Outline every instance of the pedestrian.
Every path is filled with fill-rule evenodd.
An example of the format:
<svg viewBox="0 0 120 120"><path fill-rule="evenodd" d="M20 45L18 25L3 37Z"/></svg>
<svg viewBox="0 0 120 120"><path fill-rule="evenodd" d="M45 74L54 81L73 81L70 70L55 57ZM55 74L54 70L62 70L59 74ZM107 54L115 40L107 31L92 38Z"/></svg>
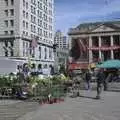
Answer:
<svg viewBox="0 0 120 120"><path fill-rule="evenodd" d="M104 78L104 91L107 91L108 89L108 81L109 83L112 79L112 74L110 72L106 78L105 80Z"/></svg>
<svg viewBox="0 0 120 120"><path fill-rule="evenodd" d="M97 76L97 94L96 98L99 99L100 99L100 95L102 91L102 86L104 83L105 76L103 72L103 69L100 69L98 72L96 78Z"/></svg>
<svg viewBox="0 0 120 120"><path fill-rule="evenodd" d="M86 87L87 90L91 89L90 88L91 74L89 71L88 69L85 75Z"/></svg>

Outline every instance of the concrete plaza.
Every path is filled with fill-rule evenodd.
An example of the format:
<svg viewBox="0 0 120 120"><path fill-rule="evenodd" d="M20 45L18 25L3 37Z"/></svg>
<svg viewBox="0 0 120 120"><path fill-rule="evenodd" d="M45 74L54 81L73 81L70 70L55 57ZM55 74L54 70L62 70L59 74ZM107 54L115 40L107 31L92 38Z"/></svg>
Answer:
<svg viewBox="0 0 120 120"><path fill-rule="evenodd" d="M103 91L101 100L97 100L95 99L96 93L95 91L81 91L81 97L75 98L66 98L65 102L49 105L47 104L39 107L36 111L32 112L29 113L25 115L18 119L16 120L120 120L120 93L118 92L104 92Z"/></svg>

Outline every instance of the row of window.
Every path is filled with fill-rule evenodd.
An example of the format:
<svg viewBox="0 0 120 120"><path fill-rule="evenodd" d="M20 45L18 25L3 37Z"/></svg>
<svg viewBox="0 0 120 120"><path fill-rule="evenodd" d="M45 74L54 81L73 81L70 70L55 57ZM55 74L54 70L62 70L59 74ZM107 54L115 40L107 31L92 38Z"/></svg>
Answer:
<svg viewBox="0 0 120 120"><path fill-rule="evenodd" d="M8 26L13 27L14 25L14 20L6 20L4 21L5 27L10 27Z"/></svg>
<svg viewBox="0 0 120 120"><path fill-rule="evenodd" d="M4 42L4 48L3 46L4 52L4 54L6 57L11 56L11 57L14 56L14 49L13 51L14 42L12 41L9 42L7 41Z"/></svg>
<svg viewBox="0 0 120 120"><path fill-rule="evenodd" d="M6 6L10 5L14 5L14 0L4 0Z"/></svg>
<svg viewBox="0 0 120 120"><path fill-rule="evenodd" d="M44 20L39 19L37 20L39 21L37 21L35 16L33 15L31 15L31 22L35 24L39 23L37 24L42 27L42 22ZM44 29L48 29L48 25L47 22L46 22L43 23L44 25ZM49 18L49 21L52 22L52 18ZM52 26L51 25L49 29L52 30ZM45 20L46 21L46 18Z"/></svg>
<svg viewBox="0 0 120 120"><path fill-rule="evenodd" d="M29 18L28 13L27 11L26 13L24 9L23 12L23 18L29 19L27 18Z"/></svg>
<svg viewBox="0 0 120 120"><path fill-rule="evenodd" d="M13 57L14 55L14 51L13 50L7 51L9 50L4 50L4 53L5 57L9 57L7 56Z"/></svg>
<svg viewBox="0 0 120 120"><path fill-rule="evenodd" d="M14 31L12 30L8 31L4 31L4 34L7 35L9 34L12 35L14 34Z"/></svg>
<svg viewBox="0 0 120 120"><path fill-rule="evenodd" d="M28 32L24 31L23 32L23 36L28 36Z"/></svg>
<svg viewBox="0 0 120 120"><path fill-rule="evenodd" d="M31 16L31 22L35 24L36 24L36 17L32 15Z"/></svg>
<svg viewBox="0 0 120 120"><path fill-rule="evenodd" d="M53 14L52 10L51 10L50 9L48 10L48 8L46 6L43 7L44 8L44 13L48 14L52 16ZM36 6L31 5L31 13L33 13L34 15L36 15L36 11L37 11ZM38 8L40 8L38 9L38 12L42 10L42 4L41 3L38 4ZM40 10L39 9L40 9Z"/></svg>
<svg viewBox="0 0 120 120"><path fill-rule="evenodd" d="M52 33L50 33L48 34L48 31L44 31L40 28L39 27L37 32L39 36L40 34L42 37L42 35L47 38L48 38L48 36L51 38L52 38ZM32 24L31 27L31 32L36 33L36 26Z"/></svg>
<svg viewBox="0 0 120 120"><path fill-rule="evenodd" d="M7 42L9 41L5 41L4 44L5 47L9 47L7 46L12 47L14 46L14 42L13 41Z"/></svg>
<svg viewBox="0 0 120 120"><path fill-rule="evenodd" d="M45 20L43 21L48 21L48 18L46 14L43 14L42 16L42 12L39 10L37 10L37 15L39 18L43 18ZM35 15L36 15L36 8L35 7L31 5L31 13Z"/></svg>
<svg viewBox="0 0 120 120"><path fill-rule="evenodd" d="M29 49L31 45L31 43L27 42L24 41L23 44L23 55L24 57L29 55L29 54L33 56L31 57L35 57L35 49ZM47 59L48 58L47 54L49 51L49 58L52 59L52 50L50 47L48 52L48 50L45 46L44 51L45 55L44 53L44 59ZM42 55L42 49L40 45L39 47L39 59L41 59Z"/></svg>
<svg viewBox="0 0 120 120"><path fill-rule="evenodd" d="M27 23L24 19L23 21L23 28L28 29L28 21Z"/></svg>
<svg viewBox="0 0 120 120"><path fill-rule="evenodd" d="M39 41L42 41L42 30L39 28L39 30L37 31L39 31L38 35L39 37ZM52 41L45 39L43 39L44 42L51 44L53 44ZM28 36L28 32L24 30L23 32L23 36ZM31 36L31 40L32 39L36 38L36 35L35 34L31 34L30 38Z"/></svg>
<svg viewBox="0 0 120 120"><path fill-rule="evenodd" d="M7 9L5 10L4 10L6 17L10 16L14 16L14 9L8 9L10 10Z"/></svg>
<svg viewBox="0 0 120 120"><path fill-rule="evenodd" d="M31 13L35 15L36 15L36 7L35 7L31 5Z"/></svg>
<svg viewBox="0 0 120 120"><path fill-rule="evenodd" d="M38 4L43 2L46 6L50 5L49 6L51 9L53 7L51 2L48 3L48 0L39 0L38 2L35 0L31 0L31 3L36 6L36 4L40 5Z"/></svg>
<svg viewBox="0 0 120 120"><path fill-rule="evenodd" d="M28 8L28 2L27 2L24 0L23 1L23 5L27 10Z"/></svg>

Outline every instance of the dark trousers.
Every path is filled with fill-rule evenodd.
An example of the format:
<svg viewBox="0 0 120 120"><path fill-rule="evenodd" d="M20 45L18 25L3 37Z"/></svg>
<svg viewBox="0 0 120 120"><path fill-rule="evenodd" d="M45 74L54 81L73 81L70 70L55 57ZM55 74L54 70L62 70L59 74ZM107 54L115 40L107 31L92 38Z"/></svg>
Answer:
<svg viewBox="0 0 120 120"><path fill-rule="evenodd" d="M107 91L108 85L106 81L104 83L104 91Z"/></svg>
<svg viewBox="0 0 120 120"><path fill-rule="evenodd" d="M102 91L102 84L101 83L97 83L97 97L100 97L100 95Z"/></svg>
<svg viewBox="0 0 120 120"><path fill-rule="evenodd" d="M90 88L90 81L87 81L87 90L91 89Z"/></svg>

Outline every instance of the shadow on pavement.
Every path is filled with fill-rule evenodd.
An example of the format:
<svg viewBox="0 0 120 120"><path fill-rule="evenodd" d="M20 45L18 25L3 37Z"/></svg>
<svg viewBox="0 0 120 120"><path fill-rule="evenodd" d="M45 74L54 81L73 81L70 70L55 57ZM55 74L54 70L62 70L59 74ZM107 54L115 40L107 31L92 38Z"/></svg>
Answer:
<svg viewBox="0 0 120 120"><path fill-rule="evenodd" d="M79 97L85 98L92 99L96 100L96 97L93 97L81 95Z"/></svg>

